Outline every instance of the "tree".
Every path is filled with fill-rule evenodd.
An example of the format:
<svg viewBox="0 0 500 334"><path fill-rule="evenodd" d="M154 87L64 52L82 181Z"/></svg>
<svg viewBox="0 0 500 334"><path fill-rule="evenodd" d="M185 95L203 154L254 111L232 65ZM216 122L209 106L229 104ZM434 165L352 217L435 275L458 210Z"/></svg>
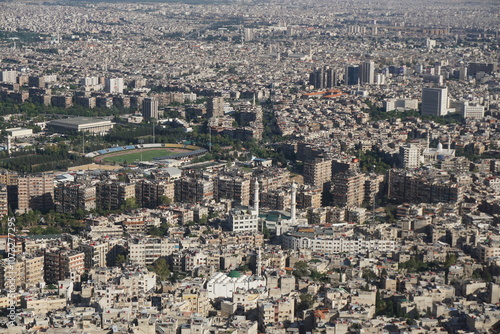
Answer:
<svg viewBox="0 0 500 334"><path fill-rule="evenodd" d="M298 311L301 311L309 309L313 307L314 303L314 296L308 293L305 293L300 295L300 301L298 305Z"/></svg>
<svg viewBox="0 0 500 334"><path fill-rule="evenodd" d="M165 195L161 195L158 200L159 201L159 205L170 205L172 201L169 197Z"/></svg>
<svg viewBox="0 0 500 334"><path fill-rule="evenodd" d="M364 279L373 280L378 278L376 274L373 270L366 268L362 270L362 276Z"/></svg>
<svg viewBox="0 0 500 334"><path fill-rule="evenodd" d="M445 266L448 267L455 264L457 260L456 254L454 253L448 253L446 257Z"/></svg>
<svg viewBox="0 0 500 334"><path fill-rule="evenodd" d="M297 278L302 278L303 276L307 276L309 273L309 267L306 261L299 261L295 263L294 268L293 275Z"/></svg>
<svg viewBox="0 0 500 334"><path fill-rule="evenodd" d="M134 197L129 197L131 198L127 198L121 208L123 210L128 210L137 209L138 207L138 203L137 205L136 198Z"/></svg>
<svg viewBox="0 0 500 334"><path fill-rule="evenodd" d="M201 225L207 225L208 221L208 219L207 215L203 214L205 215L202 215L202 217L198 219L198 224Z"/></svg>
<svg viewBox="0 0 500 334"><path fill-rule="evenodd" d="M264 223L262 231L263 235L265 239L270 239L271 237L270 231L269 230L266 224Z"/></svg>
<svg viewBox="0 0 500 334"><path fill-rule="evenodd" d="M155 272L157 275L157 281L159 282L164 281L169 278L171 274L169 268L168 264L165 258L159 258L150 266L148 266L148 269Z"/></svg>
<svg viewBox="0 0 500 334"><path fill-rule="evenodd" d="M122 264L126 263L127 259L127 257L126 256L122 254L118 254L116 258L116 264L117 266L121 266Z"/></svg>

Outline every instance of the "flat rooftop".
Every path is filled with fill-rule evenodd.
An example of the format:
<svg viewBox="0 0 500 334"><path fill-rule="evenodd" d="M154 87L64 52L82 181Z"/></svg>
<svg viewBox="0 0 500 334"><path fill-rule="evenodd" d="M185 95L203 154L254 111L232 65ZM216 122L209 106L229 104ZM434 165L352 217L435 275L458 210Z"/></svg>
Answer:
<svg viewBox="0 0 500 334"><path fill-rule="evenodd" d="M53 120L49 122L52 125L73 126L78 125L82 125L93 124L103 122L110 122L110 119L99 118L79 117L73 117L71 118Z"/></svg>

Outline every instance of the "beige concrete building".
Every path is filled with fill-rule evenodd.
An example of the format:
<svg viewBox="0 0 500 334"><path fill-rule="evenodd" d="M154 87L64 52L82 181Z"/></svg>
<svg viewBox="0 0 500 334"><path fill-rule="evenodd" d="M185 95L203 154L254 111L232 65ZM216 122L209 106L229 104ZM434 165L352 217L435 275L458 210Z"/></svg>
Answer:
<svg viewBox="0 0 500 334"><path fill-rule="evenodd" d="M316 160L304 163L304 183L315 186L322 186L326 183L330 181L332 176L332 161L324 159L316 159Z"/></svg>
<svg viewBox="0 0 500 334"><path fill-rule="evenodd" d="M17 191L18 204L17 209L19 213L24 213L30 210L48 210L52 209L54 205L53 201L54 197L54 179L53 175L44 175L40 176L26 176L18 178Z"/></svg>
<svg viewBox="0 0 500 334"><path fill-rule="evenodd" d="M27 288L34 287L39 283L44 281L44 257L41 255L21 254L16 257L15 262L11 262L7 259L0 260L0 287L3 289L8 289L14 281L15 287L20 287Z"/></svg>
<svg viewBox="0 0 500 334"><path fill-rule="evenodd" d="M349 173L340 173L335 175L333 179L333 191L332 189L333 197L333 205L342 207L347 206L360 206L364 199L364 185L365 179L363 174L360 174L353 172Z"/></svg>
<svg viewBox="0 0 500 334"><path fill-rule="evenodd" d="M69 279L75 280L78 276L82 274L85 268L85 254L81 251L62 249L54 249L45 251L45 259L44 263L45 275L45 282L49 284L55 284L60 280Z"/></svg>
<svg viewBox="0 0 500 334"><path fill-rule="evenodd" d="M57 185L55 189L55 201L56 211L62 213L73 213L79 210L89 211L96 208L96 187L94 186L76 183L63 182Z"/></svg>
<svg viewBox="0 0 500 334"><path fill-rule="evenodd" d="M125 203L127 199L131 198L135 198L135 184L129 184L122 182L109 181L105 181L100 183L96 185L97 201L97 207L108 210L115 210L120 208Z"/></svg>

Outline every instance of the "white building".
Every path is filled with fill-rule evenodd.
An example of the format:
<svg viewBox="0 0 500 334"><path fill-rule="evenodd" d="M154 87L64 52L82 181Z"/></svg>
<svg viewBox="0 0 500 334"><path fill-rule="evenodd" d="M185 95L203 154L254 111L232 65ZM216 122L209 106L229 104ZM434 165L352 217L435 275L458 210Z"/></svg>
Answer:
<svg viewBox="0 0 500 334"><path fill-rule="evenodd" d="M229 216L229 220L231 231L238 232L248 232L246 231L257 232L259 229L259 218L258 211L251 207L238 207L232 209Z"/></svg>
<svg viewBox="0 0 500 334"><path fill-rule="evenodd" d="M265 277L242 275L238 272L233 270L229 274L218 272L206 283L206 289L208 292L208 296L210 299L221 298L232 298L234 292L238 289L242 289L246 290L255 289L266 286L266 281Z"/></svg>
<svg viewBox="0 0 500 334"><path fill-rule="evenodd" d="M431 49L435 47L436 45L436 40L434 40L427 38L426 41L426 48L430 50Z"/></svg>
<svg viewBox="0 0 500 334"><path fill-rule="evenodd" d="M17 72L12 70L8 71L1 71L0 74L0 81L7 83L12 83L12 84L16 83L17 77Z"/></svg>
<svg viewBox="0 0 500 334"><path fill-rule="evenodd" d="M484 118L485 108L484 106L478 105L473 105L469 103L464 103L463 110L462 114L464 118L479 119L480 119Z"/></svg>
<svg viewBox="0 0 500 334"><path fill-rule="evenodd" d="M31 129L16 127L18 128L11 128L4 130L13 138L30 136L33 135L33 130Z"/></svg>
<svg viewBox="0 0 500 334"><path fill-rule="evenodd" d="M143 266L151 264L157 259L161 257L167 256L173 253L174 251L179 249L179 244L167 238L144 238L142 239L138 239L132 240L129 244L129 257L130 261L134 264Z"/></svg>
<svg viewBox="0 0 500 334"><path fill-rule="evenodd" d="M414 168L418 168L423 161L420 146L415 144L410 143L400 147L400 158L403 163L403 168L407 168L410 169Z"/></svg>
<svg viewBox="0 0 500 334"><path fill-rule="evenodd" d="M383 105L386 112L394 110L400 111L411 110L418 110L418 100L416 99L390 99L383 101Z"/></svg>
<svg viewBox="0 0 500 334"><path fill-rule="evenodd" d="M396 248L396 240L384 240L376 239L368 240L362 239L328 238L326 235L316 236L309 235L299 232L283 234L283 247L287 249L292 249L296 250L307 249L313 252L326 253L332 254L369 252L377 250L383 252L394 251Z"/></svg>
<svg viewBox="0 0 500 334"><path fill-rule="evenodd" d="M124 79L122 78L106 78L105 85L105 91L109 93L123 93L124 87Z"/></svg>

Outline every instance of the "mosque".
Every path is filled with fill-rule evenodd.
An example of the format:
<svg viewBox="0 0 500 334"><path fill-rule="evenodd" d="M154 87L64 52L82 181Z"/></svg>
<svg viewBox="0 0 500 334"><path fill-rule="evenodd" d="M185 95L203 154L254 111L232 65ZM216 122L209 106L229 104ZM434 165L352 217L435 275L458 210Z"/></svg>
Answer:
<svg viewBox="0 0 500 334"><path fill-rule="evenodd" d="M455 150L451 148L451 140L448 136L448 142L447 149L443 148L443 144L440 142L438 143L437 148L430 148L430 134L428 134L427 139L427 146L423 152L424 162L428 162L433 163L431 162L439 161L448 160L455 157Z"/></svg>

